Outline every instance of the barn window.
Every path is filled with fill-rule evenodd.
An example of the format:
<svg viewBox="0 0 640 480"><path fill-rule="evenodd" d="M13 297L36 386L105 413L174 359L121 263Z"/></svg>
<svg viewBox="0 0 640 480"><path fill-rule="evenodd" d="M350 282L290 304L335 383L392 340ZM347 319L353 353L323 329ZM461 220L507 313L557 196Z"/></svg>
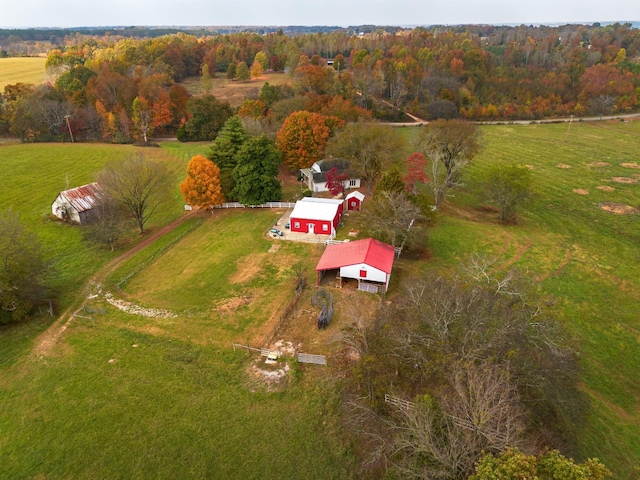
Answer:
<svg viewBox="0 0 640 480"><path fill-rule="evenodd" d="M300 222L294 222L294 228L300 228Z"/></svg>
<svg viewBox="0 0 640 480"><path fill-rule="evenodd" d="M356 202L354 201L351 202L351 207L355 207L354 208L356 207Z"/></svg>
<svg viewBox="0 0 640 480"><path fill-rule="evenodd" d="M328 226L327 224L323 224L322 226L322 230L324 231L328 231Z"/></svg>
<svg viewBox="0 0 640 480"><path fill-rule="evenodd" d="M350 180L349 182L349 186L356 186L357 182L356 180Z"/></svg>
<svg viewBox="0 0 640 480"><path fill-rule="evenodd" d="M367 271L361 269L360 272L360 277L362 278L366 278L367 276Z"/></svg>

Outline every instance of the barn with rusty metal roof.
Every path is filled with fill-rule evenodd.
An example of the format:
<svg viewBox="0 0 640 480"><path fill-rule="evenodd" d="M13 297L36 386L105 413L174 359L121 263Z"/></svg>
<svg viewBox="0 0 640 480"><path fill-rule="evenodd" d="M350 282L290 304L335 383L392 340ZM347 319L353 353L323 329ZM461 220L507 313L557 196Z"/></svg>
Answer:
<svg viewBox="0 0 640 480"><path fill-rule="evenodd" d="M89 184L60 192L52 204L52 213L58 218L80 224L86 223L94 216L92 210L102 195L102 190L99 184L94 182Z"/></svg>

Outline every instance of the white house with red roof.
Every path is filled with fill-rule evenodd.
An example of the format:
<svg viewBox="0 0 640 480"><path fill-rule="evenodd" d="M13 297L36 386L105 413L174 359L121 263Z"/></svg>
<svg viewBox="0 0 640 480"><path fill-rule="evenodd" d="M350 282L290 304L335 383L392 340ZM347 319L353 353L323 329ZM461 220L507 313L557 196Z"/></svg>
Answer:
<svg viewBox="0 0 640 480"><path fill-rule="evenodd" d="M297 202L289 218L290 230L294 232L308 233L326 235L334 235L342 216L344 207L343 200L323 198L305 197Z"/></svg>
<svg viewBox="0 0 640 480"><path fill-rule="evenodd" d="M345 243L330 245L326 248L316 267L318 274L317 284L319 285L323 274L328 271L337 270L337 277L340 281L340 286L345 278L357 279L359 290L364 290L377 292L379 287L386 293L395 257L395 247L371 238Z"/></svg>
<svg viewBox="0 0 640 480"><path fill-rule="evenodd" d="M61 219L71 221L75 223L82 224L87 223L93 216L92 208L97 204L102 195L102 189L98 183L93 183L60 192L52 204L52 214Z"/></svg>

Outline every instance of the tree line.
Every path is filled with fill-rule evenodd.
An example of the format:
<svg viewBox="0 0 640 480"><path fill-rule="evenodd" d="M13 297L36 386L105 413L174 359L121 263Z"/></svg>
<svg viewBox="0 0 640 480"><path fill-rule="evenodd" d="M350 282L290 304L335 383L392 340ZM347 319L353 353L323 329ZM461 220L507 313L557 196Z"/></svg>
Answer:
<svg viewBox="0 0 640 480"><path fill-rule="evenodd" d="M64 44L49 51L46 66L50 81L42 86L9 85L2 94L0 131L20 137L26 141L68 138L122 142L141 139L155 128L176 132L198 114L188 105L190 96L180 83L187 77L228 76L235 78L240 67L244 81L265 71L286 71L292 76L289 97L307 99L305 109L339 108L334 104L352 105L379 119L404 120L403 109L428 119L461 117L476 120L499 119L537 119L546 117L630 112L637 108L640 91L640 31L629 24L598 25L552 27L438 27L396 31L374 30L364 35L353 35L344 31L288 36L281 31L262 34L251 32L216 35L178 33L143 39L82 35L68 36ZM187 135L184 140L197 139Z"/></svg>

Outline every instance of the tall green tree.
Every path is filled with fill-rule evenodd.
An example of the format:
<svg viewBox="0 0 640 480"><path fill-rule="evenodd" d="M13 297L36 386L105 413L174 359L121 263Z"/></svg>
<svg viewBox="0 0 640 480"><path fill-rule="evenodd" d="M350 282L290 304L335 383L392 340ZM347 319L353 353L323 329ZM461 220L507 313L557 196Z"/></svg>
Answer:
<svg viewBox="0 0 640 480"><path fill-rule="evenodd" d="M490 166L485 181L485 195L490 202L498 205L500 212L500 219L509 222L514 222L516 219L516 211L517 207L527 200L534 194L532 173L525 165L507 164L500 162Z"/></svg>
<svg viewBox="0 0 640 480"><path fill-rule="evenodd" d="M236 155L249 137L239 117L235 115L228 120L220 131L209 151L207 157L219 167L220 171L220 182L224 193L228 198L232 198L232 193L234 184L233 179L233 172L237 164Z"/></svg>
<svg viewBox="0 0 640 480"><path fill-rule="evenodd" d="M239 81L243 82L247 82L249 81L251 77L251 73L246 63L244 62L240 62L236 67L235 77L234 78Z"/></svg>
<svg viewBox="0 0 640 480"><path fill-rule="evenodd" d="M210 141L215 139L218 133L225 123L233 114L232 110L228 102L222 102L218 100L212 95L205 95L201 97L193 97L188 100L187 105L187 110L189 117L185 124L178 131L177 137L181 141Z"/></svg>
<svg viewBox="0 0 640 480"><path fill-rule="evenodd" d="M278 173L278 166L281 160L280 153L271 140L264 135L252 138L245 142L236 155L237 164L233 176L235 184L233 195L240 203L247 205L258 205L268 201L275 201L281 199L281 185L277 177Z"/></svg>

